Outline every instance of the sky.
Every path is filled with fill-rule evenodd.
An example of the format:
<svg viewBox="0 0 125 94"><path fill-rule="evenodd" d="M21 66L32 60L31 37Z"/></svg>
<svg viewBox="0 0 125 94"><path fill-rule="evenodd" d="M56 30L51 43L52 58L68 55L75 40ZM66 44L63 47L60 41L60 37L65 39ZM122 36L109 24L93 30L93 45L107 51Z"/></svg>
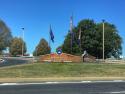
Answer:
<svg viewBox="0 0 125 94"><path fill-rule="evenodd" d="M55 52L56 48L62 44L63 44L65 36L66 36L70 27L70 16L73 14L74 25L77 26L78 22L83 19L92 19L97 23L102 21L104 18L107 22L112 23L116 26L119 33L123 40L122 46L123 50L123 56L125 56L125 11L124 13L125 5L125 0L0 0L0 19L2 19L7 25L10 29L14 37L21 37L22 35L22 29L20 28L25 28L24 33L24 41L26 42L27 46L27 53L32 53L39 42L41 38L45 38L48 42L49 40L49 28L51 23L53 33L54 33L55 38L55 42L51 43L52 51L53 52Z"/></svg>

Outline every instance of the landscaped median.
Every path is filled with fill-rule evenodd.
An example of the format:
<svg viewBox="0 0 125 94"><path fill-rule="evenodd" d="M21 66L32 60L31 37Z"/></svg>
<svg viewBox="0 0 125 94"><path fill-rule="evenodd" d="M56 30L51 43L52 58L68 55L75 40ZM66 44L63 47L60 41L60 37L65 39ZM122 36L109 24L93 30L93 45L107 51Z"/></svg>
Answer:
<svg viewBox="0 0 125 94"><path fill-rule="evenodd" d="M87 80L125 80L125 64L113 64L95 63L35 63L33 64L29 64L19 65L15 66L7 67L0 68L0 82L31 82L48 81L70 81Z"/></svg>

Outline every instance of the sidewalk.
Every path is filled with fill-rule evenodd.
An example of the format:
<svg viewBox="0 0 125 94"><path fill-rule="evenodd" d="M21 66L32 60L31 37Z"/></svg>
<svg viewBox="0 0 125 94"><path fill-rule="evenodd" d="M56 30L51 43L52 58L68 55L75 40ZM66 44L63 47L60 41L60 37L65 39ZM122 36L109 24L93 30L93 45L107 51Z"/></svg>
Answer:
<svg viewBox="0 0 125 94"><path fill-rule="evenodd" d="M23 82L50 82L53 81L51 82L57 81L61 82L66 81L93 81L108 80L125 80L125 77L49 77L47 78L0 78L0 83L6 83L4 82L8 83Z"/></svg>

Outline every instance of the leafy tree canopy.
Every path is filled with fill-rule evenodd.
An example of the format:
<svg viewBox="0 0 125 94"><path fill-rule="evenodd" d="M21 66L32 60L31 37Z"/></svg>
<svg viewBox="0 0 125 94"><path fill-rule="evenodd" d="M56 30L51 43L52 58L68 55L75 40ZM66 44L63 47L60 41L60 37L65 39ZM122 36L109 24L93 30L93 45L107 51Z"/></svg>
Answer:
<svg viewBox="0 0 125 94"><path fill-rule="evenodd" d="M26 50L26 45L24 41L20 38L15 37L14 39L13 37L10 47L9 51L10 50L11 55L15 56L18 55L22 55L22 46L23 48L23 52L25 55L27 48Z"/></svg>
<svg viewBox="0 0 125 94"><path fill-rule="evenodd" d="M102 43L103 27L102 23L95 23L93 20L87 19L83 20L81 20L75 28L74 26L73 32L74 36L72 40L73 41L72 48L72 52L71 49L71 35L69 32L67 35L62 46L62 48L63 52L64 52L77 55L81 55L85 50L90 54L98 58L102 58ZM122 53L122 48L121 43L122 45L122 39L118 33L118 31L114 24L113 24L106 22L105 23L105 58L112 57L110 56L119 57ZM80 45L78 42L79 32L81 28L81 34Z"/></svg>
<svg viewBox="0 0 125 94"><path fill-rule="evenodd" d="M51 53L49 52L51 51L47 41L46 40L42 38L39 43L36 47L34 52L33 55L36 56L47 54Z"/></svg>
<svg viewBox="0 0 125 94"><path fill-rule="evenodd" d="M0 21L0 53L3 52L1 51L6 49L7 46L8 48L12 39L12 36L10 30L5 23L1 20Z"/></svg>

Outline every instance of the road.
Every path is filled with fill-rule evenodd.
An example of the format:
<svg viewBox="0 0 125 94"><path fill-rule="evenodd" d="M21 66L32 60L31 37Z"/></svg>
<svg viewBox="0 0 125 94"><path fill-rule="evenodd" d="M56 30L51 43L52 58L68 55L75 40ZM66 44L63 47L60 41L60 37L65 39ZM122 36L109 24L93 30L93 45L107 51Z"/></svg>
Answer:
<svg viewBox="0 0 125 94"><path fill-rule="evenodd" d="M53 83L55 84L47 83L48 84L38 83L39 84L35 83L34 85L34 83L26 84L10 85L4 84L0 85L0 94L125 94L125 82L99 82L83 83L79 83L75 82L77 83Z"/></svg>
<svg viewBox="0 0 125 94"><path fill-rule="evenodd" d="M2 59L6 60L5 61L0 63L0 67L10 66L15 65L23 64L26 63L30 63L28 61L32 58L26 59L27 58L14 57L7 57Z"/></svg>

